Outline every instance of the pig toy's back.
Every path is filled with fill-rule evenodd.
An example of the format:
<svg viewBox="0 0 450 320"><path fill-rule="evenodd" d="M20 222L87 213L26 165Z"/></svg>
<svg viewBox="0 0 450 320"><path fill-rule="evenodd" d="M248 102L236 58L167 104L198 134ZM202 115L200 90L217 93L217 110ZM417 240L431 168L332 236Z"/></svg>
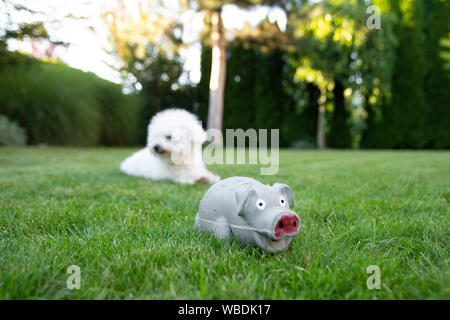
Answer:
<svg viewBox="0 0 450 320"><path fill-rule="evenodd" d="M292 190L287 185L276 183L272 186L262 184L256 180L244 177L232 177L219 181L208 189L201 201L195 221L196 229L214 232L217 237L223 239L229 239L233 233L241 240L250 244L255 245L270 252L277 252L287 249L291 241L300 232L300 220L297 214L289 209L294 205Z"/></svg>

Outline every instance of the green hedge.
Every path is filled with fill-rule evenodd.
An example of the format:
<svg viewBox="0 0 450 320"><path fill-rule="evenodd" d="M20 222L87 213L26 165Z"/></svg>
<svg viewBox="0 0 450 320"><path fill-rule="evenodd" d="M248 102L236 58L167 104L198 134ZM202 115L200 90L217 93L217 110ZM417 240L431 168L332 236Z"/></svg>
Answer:
<svg viewBox="0 0 450 320"><path fill-rule="evenodd" d="M393 72L392 91L392 101L385 101L381 109L381 116L376 117L375 109L368 107L368 115L367 128L364 133L362 141L363 148L431 149L450 149L450 143L450 110L448 105L450 100L450 88L444 61L439 55L441 48L440 40L449 33L450 4L448 1L436 0L415 0L402 3L396 0L390 0L392 5L399 19L395 31L398 42Z"/></svg>
<svg viewBox="0 0 450 320"><path fill-rule="evenodd" d="M61 63L45 62L15 53L7 52L2 52L0 62L0 113L17 122L26 129L28 136L28 142L32 144L45 143L55 145L125 145L136 144L136 133L140 102L138 97L123 94L121 86L99 78L92 73L87 73L69 67Z"/></svg>
<svg viewBox="0 0 450 320"><path fill-rule="evenodd" d="M310 142L309 127L305 126L302 120L306 119L305 115L309 115L309 109L300 114L295 102L284 90L282 82L286 81L284 70L287 66L287 62L284 56L286 54L281 50L274 50L264 53L257 49L244 47L238 43L227 47L227 69L225 91L223 129L240 128L246 130L250 128L261 129L280 129L280 146L289 148L300 141ZM202 120L206 123L208 110L209 82L211 63L211 48L206 45L202 47L201 62L201 79L198 87L198 95L199 107L197 112ZM314 118L313 125L318 121Z"/></svg>

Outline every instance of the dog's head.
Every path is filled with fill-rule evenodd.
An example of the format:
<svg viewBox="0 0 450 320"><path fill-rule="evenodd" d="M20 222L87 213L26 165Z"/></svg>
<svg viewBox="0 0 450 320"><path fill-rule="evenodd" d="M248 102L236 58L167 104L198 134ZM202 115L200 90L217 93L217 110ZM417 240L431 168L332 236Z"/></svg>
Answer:
<svg viewBox="0 0 450 320"><path fill-rule="evenodd" d="M156 114L152 119L148 127L148 131L147 146L152 153L164 160L174 164L186 163L190 158L196 146L201 147L202 143L206 141L207 136L196 116L182 109L168 109Z"/></svg>

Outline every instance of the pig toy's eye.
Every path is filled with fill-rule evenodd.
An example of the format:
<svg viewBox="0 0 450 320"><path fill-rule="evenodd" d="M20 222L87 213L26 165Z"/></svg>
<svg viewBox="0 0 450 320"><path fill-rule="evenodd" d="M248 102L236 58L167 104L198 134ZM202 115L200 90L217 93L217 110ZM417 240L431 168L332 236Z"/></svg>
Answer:
<svg viewBox="0 0 450 320"><path fill-rule="evenodd" d="M284 197L280 197L279 202L280 200L280 205L283 207L285 207L287 202Z"/></svg>
<svg viewBox="0 0 450 320"><path fill-rule="evenodd" d="M264 200L260 199L258 201L257 199L256 205L259 210L263 210L264 209L266 205Z"/></svg>

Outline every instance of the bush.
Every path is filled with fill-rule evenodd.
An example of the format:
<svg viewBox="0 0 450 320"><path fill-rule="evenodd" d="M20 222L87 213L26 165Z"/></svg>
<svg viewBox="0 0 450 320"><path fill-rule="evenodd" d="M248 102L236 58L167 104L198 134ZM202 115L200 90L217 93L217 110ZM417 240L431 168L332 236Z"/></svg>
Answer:
<svg viewBox="0 0 450 320"><path fill-rule="evenodd" d="M123 94L121 86L99 78L91 73L87 73L69 67L61 63L46 62L7 52L9 59L4 59L0 61L3 70L0 74L0 112L17 121L26 128L29 135L29 143L33 144L44 143L55 145L127 145L136 143L136 137L137 119L139 111L139 101L136 97Z"/></svg>
<svg viewBox="0 0 450 320"><path fill-rule="evenodd" d="M10 120L6 117L0 114L0 146L20 146L26 144L26 134L24 129L19 126L16 122Z"/></svg>

